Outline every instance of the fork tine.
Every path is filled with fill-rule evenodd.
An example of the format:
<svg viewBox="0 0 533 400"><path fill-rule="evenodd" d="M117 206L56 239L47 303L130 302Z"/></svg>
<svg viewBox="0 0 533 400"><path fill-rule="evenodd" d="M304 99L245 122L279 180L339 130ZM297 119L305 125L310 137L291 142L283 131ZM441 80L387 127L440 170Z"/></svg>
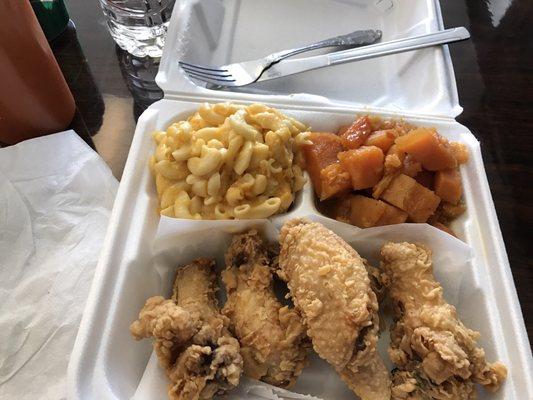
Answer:
<svg viewBox="0 0 533 400"><path fill-rule="evenodd" d="M235 80L233 79L229 80L225 79L218 79L213 77L209 77L204 75L199 75L192 72L187 72L187 74L191 77L205 82L210 83L217 85L228 86L234 86L235 84Z"/></svg>
<svg viewBox="0 0 533 400"><path fill-rule="evenodd" d="M196 70L186 66L182 65L181 64L181 68L182 68L187 72L191 72L200 75L215 77L220 77L224 78L233 76L228 72L218 73L214 73L210 71Z"/></svg>
<svg viewBox="0 0 533 400"><path fill-rule="evenodd" d="M183 67L187 67L190 69L194 69L199 71L199 72L203 71L208 72L212 72L214 73L219 72L221 73L228 72L226 69L216 68L207 67L195 64L187 63L188 62L179 61L179 64Z"/></svg>
<svg viewBox="0 0 533 400"><path fill-rule="evenodd" d="M202 74L193 71L189 71L185 70L186 73L190 75L194 75L196 77L204 79L209 79L222 82L234 82L235 80L232 75L228 76L214 76Z"/></svg>

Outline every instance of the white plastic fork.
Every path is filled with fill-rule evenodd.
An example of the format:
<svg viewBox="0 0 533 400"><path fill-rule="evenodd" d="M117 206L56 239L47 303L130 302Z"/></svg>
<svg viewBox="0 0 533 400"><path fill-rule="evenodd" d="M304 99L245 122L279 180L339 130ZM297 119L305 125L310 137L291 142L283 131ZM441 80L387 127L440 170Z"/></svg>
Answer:
<svg viewBox="0 0 533 400"><path fill-rule="evenodd" d="M213 84L227 86L243 86L254 82L260 77L264 70L284 59L302 53L317 49L329 47L352 47L366 45L374 43L380 39L382 34L380 30L359 30L347 34L328 39L298 48L277 52L260 59L220 66L204 66L180 61L179 64L187 74L193 78Z"/></svg>
<svg viewBox="0 0 533 400"><path fill-rule="evenodd" d="M196 71L191 71L192 64L179 63L182 67L192 78L206 82L213 85L230 87L243 86L259 81L273 79L319 68L356 61L405 52L468 39L470 35L467 29L463 27L458 27L419 36L405 38L392 41L379 43L358 48L329 53L321 55L267 64L260 67L252 61L232 64L220 67L206 67L196 66ZM248 66L254 64L254 69ZM203 71L198 72L198 68Z"/></svg>

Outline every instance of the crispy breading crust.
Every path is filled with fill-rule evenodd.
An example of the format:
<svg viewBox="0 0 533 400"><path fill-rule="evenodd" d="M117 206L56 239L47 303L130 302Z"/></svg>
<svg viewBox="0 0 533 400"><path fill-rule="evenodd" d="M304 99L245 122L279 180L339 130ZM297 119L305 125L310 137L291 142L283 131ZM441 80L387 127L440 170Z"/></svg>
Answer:
<svg viewBox="0 0 533 400"><path fill-rule="evenodd" d="M302 316L315 351L332 365L352 390L364 400L390 399L390 376L376 350L379 325L377 297L371 288L370 280L362 258L344 241L321 224L298 219L290 221L283 226L280 236L281 249L279 258L280 276L287 281L291 296L296 307Z"/></svg>
<svg viewBox="0 0 533 400"><path fill-rule="evenodd" d="M222 312L230 318L230 328L240 342L245 374L255 379L259 379L277 386L288 387L294 384L306 363L306 340L305 329L296 311L281 304L277 299L273 290L270 260L261 238L255 229L246 233L234 236L226 255L226 270L221 273L229 296Z"/></svg>
<svg viewBox="0 0 533 400"><path fill-rule="evenodd" d="M430 249L424 246L407 243L387 243L382 247L381 254L383 258L382 267L384 271L383 281L388 288L394 307L395 322L391 328L391 340L389 355L397 368L393 371L392 399L411 399L468 400L477 398L474 383L480 383L492 392L499 388L506 376L506 367L499 363L486 363L484 350L475 345L480 333L467 329L457 317L456 309L444 301L442 288L433 275Z"/></svg>
<svg viewBox="0 0 533 400"><path fill-rule="evenodd" d="M165 370L171 382L168 393L171 400L183 400L211 399L215 394L221 394L238 385L243 363L238 342L227 329L229 320L218 311L215 295L215 276L213 271L214 261L206 259L197 259L190 264L178 269L174 285L172 299L167 300L160 296L149 298L139 315L139 319L131 324L130 330L135 339L154 337L155 350L160 364Z"/></svg>

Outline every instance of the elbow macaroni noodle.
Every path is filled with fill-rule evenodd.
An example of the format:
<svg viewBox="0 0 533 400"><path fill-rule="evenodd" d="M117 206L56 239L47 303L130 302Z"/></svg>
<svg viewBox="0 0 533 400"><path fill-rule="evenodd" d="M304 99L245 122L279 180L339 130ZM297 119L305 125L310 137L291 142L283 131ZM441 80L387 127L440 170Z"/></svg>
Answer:
<svg viewBox="0 0 533 400"><path fill-rule="evenodd" d="M206 104L186 120L174 123L165 130L153 132L156 149L149 163L150 169L155 178L160 213L170 217L194 219L240 219L265 218L287 211L294 200L294 196L305 184L299 147L307 141L307 127L298 121L262 104L244 106L228 103Z"/></svg>

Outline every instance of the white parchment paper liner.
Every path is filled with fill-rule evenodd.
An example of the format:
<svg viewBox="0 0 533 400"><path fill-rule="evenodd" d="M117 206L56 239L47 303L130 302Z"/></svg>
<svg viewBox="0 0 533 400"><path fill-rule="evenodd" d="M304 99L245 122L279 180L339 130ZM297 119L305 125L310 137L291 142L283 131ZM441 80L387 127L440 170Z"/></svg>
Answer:
<svg viewBox="0 0 533 400"><path fill-rule="evenodd" d="M176 267L186 264L196 257L211 257L217 259L217 269L224 268L223 256L234 234L253 228L258 229L268 242L277 242L280 225L284 222L283 218L276 218L277 225L268 220L210 221L179 220L162 216L154 244L154 266L161 279L161 293L169 295ZM471 256L471 250L465 243L427 224L404 224L366 229L364 230L317 215L310 215L305 218L320 222L338 234L374 265L379 267L379 250L386 241L403 241L424 243L432 249L436 277L443 285L448 302L456 304L467 264ZM310 400L317 399L353 399L354 395L340 379L333 369L315 354L310 353L310 365L305 368L292 391L280 389L267 384L243 377L238 389L228 394L227 399L273 400L284 399ZM166 399L168 382L163 370L158 366L157 357L152 353L133 399ZM385 360L388 341L388 332L383 333L379 349Z"/></svg>

